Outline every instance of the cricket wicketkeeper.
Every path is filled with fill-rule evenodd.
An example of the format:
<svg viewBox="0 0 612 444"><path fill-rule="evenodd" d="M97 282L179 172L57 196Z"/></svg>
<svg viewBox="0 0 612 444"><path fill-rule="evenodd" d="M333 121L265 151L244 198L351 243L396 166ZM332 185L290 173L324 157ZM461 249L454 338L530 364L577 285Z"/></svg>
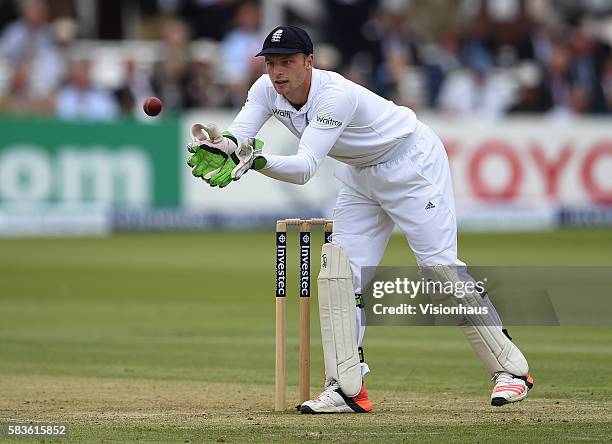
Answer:
<svg viewBox="0 0 612 444"><path fill-rule="evenodd" d="M335 175L342 183L333 214L334 226L333 243L324 246L327 265L319 277L319 299L326 378L324 390L319 396L301 404L300 413L359 413L373 410L363 381L370 368L359 356L365 328L362 324L363 307L354 303L361 300L361 267L378 265L395 224L404 233L419 265L440 279L454 281L470 278L455 272L466 265L457 258L457 225L449 163L443 144L430 128L418 120L411 109L397 105L346 79L337 73L314 68L313 44L305 30L292 26L279 26L266 37L259 55L265 57L266 71L250 88L247 101L228 129L222 134L215 125L193 125L189 149L193 154L188 161L194 175L203 179L211 186L224 187L251 169L275 179L296 184L304 184L312 177L325 157L329 156L342 162ZM460 327L495 383L490 402L497 406L523 400L533 385L526 359L502 327L501 322L487 295L475 292L464 297L469 304L488 307L489 319L466 318ZM272 115L301 140L296 155L282 156L262 153L263 142L254 137Z"/></svg>

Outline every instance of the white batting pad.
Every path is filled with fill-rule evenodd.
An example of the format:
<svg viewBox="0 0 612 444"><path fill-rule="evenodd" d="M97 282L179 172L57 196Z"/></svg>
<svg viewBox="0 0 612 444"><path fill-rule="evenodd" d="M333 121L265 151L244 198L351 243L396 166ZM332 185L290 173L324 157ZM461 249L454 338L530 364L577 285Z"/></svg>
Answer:
<svg viewBox="0 0 612 444"><path fill-rule="evenodd" d="M497 372L507 372L517 376L525 376L529 370L527 360L515 344L502 332L501 323L497 314L494 310L486 314L466 315L461 327L463 332L486 369L492 377ZM473 280L466 272L460 274L458 267L439 266L427 267L436 278L446 282L457 282ZM486 304L481 295L476 291L466 291L464 297L459 300L464 306L481 307L486 305L493 306L490 302ZM456 297L452 296L448 300L457 301Z"/></svg>
<svg viewBox="0 0 612 444"><path fill-rule="evenodd" d="M336 380L344 394L348 396L354 396L358 394L362 385L362 376L357 344L356 308L352 276L347 254L340 246L328 243L323 245L321 256L321 270L318 277L318 295L321 330L326 376Z"/></svg>

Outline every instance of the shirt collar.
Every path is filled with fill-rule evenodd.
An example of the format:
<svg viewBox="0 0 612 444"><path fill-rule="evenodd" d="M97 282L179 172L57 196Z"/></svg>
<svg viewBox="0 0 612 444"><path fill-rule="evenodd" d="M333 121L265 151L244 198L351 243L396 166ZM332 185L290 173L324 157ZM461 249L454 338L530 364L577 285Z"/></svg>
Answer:
<svg viewBox="0 0 612 444"><path fill-rule="evenodd" d="M306 113L309 109L313 101L314 96L316 95L319 89L321 80L320 79L320 71L314 68L312 70L312 75L311 84L309 92L307 102L299 109L301 110L296 110L283 96L277 93L275 103L275 107L280 110L285 110L293 113L300 114Z"/></svg>

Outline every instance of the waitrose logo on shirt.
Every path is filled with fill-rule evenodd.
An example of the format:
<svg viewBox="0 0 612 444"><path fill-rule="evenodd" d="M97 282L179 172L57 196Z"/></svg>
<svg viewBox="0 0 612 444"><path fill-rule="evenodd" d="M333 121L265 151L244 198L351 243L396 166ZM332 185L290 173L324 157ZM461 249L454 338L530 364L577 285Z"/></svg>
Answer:
<svg viewBox="0 0 612 444"><path fill-rule="evenodd" d="M342 122L334 119L330 117L326 117L318 115L316 117L316 122L326 126L334 127L340 127L342 124Z"/></svg>
<svg viewBox="0 0 612 444"><path fill-rule="evenodd" d="M278 116L286 118L290 118L290 114L289 111L284 110L280 110L275 108L271 110L273 114L278 117Z"/></svg>

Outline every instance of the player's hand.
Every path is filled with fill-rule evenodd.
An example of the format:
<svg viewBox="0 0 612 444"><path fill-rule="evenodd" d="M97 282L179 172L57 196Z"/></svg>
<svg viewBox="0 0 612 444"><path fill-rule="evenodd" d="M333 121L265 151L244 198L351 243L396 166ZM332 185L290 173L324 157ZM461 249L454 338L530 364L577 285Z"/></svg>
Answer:
<svg viewBox="0 0 612 444"><path fill-rule="evenodd" d="M234 136L227 132L221 133L215 124L209 124L206 126L199 124L194 124L191 129L191 141L186 148L194 154L188 159L187 164L192 168L192 173L195 177L199 177L208 182L212 176L219 173L231 154L233 154L237 147Z"/></svg>
<svg viewBox="0 0 612 444"><path fill-rule="evenodd" d="M262 151L264 142L256 138L250 138L245 140L235 152L235 157L239 158L239 162L232 171L231 175L234 180L238 180L242 175L252 168L257 170L263 168L267 162Z"/></svg>
<svg viewBox="0 0 612 444"><path fill-rule="evenodd" d="M246 172L251 168L260 169L265 166L266 161L262 153L264 142L256 138L248 138L243 141L238 149L233 153L229 157L219 172L212 176L209 181L209 185L222 187L227 186L233 180L237 180Z"/></svg>

